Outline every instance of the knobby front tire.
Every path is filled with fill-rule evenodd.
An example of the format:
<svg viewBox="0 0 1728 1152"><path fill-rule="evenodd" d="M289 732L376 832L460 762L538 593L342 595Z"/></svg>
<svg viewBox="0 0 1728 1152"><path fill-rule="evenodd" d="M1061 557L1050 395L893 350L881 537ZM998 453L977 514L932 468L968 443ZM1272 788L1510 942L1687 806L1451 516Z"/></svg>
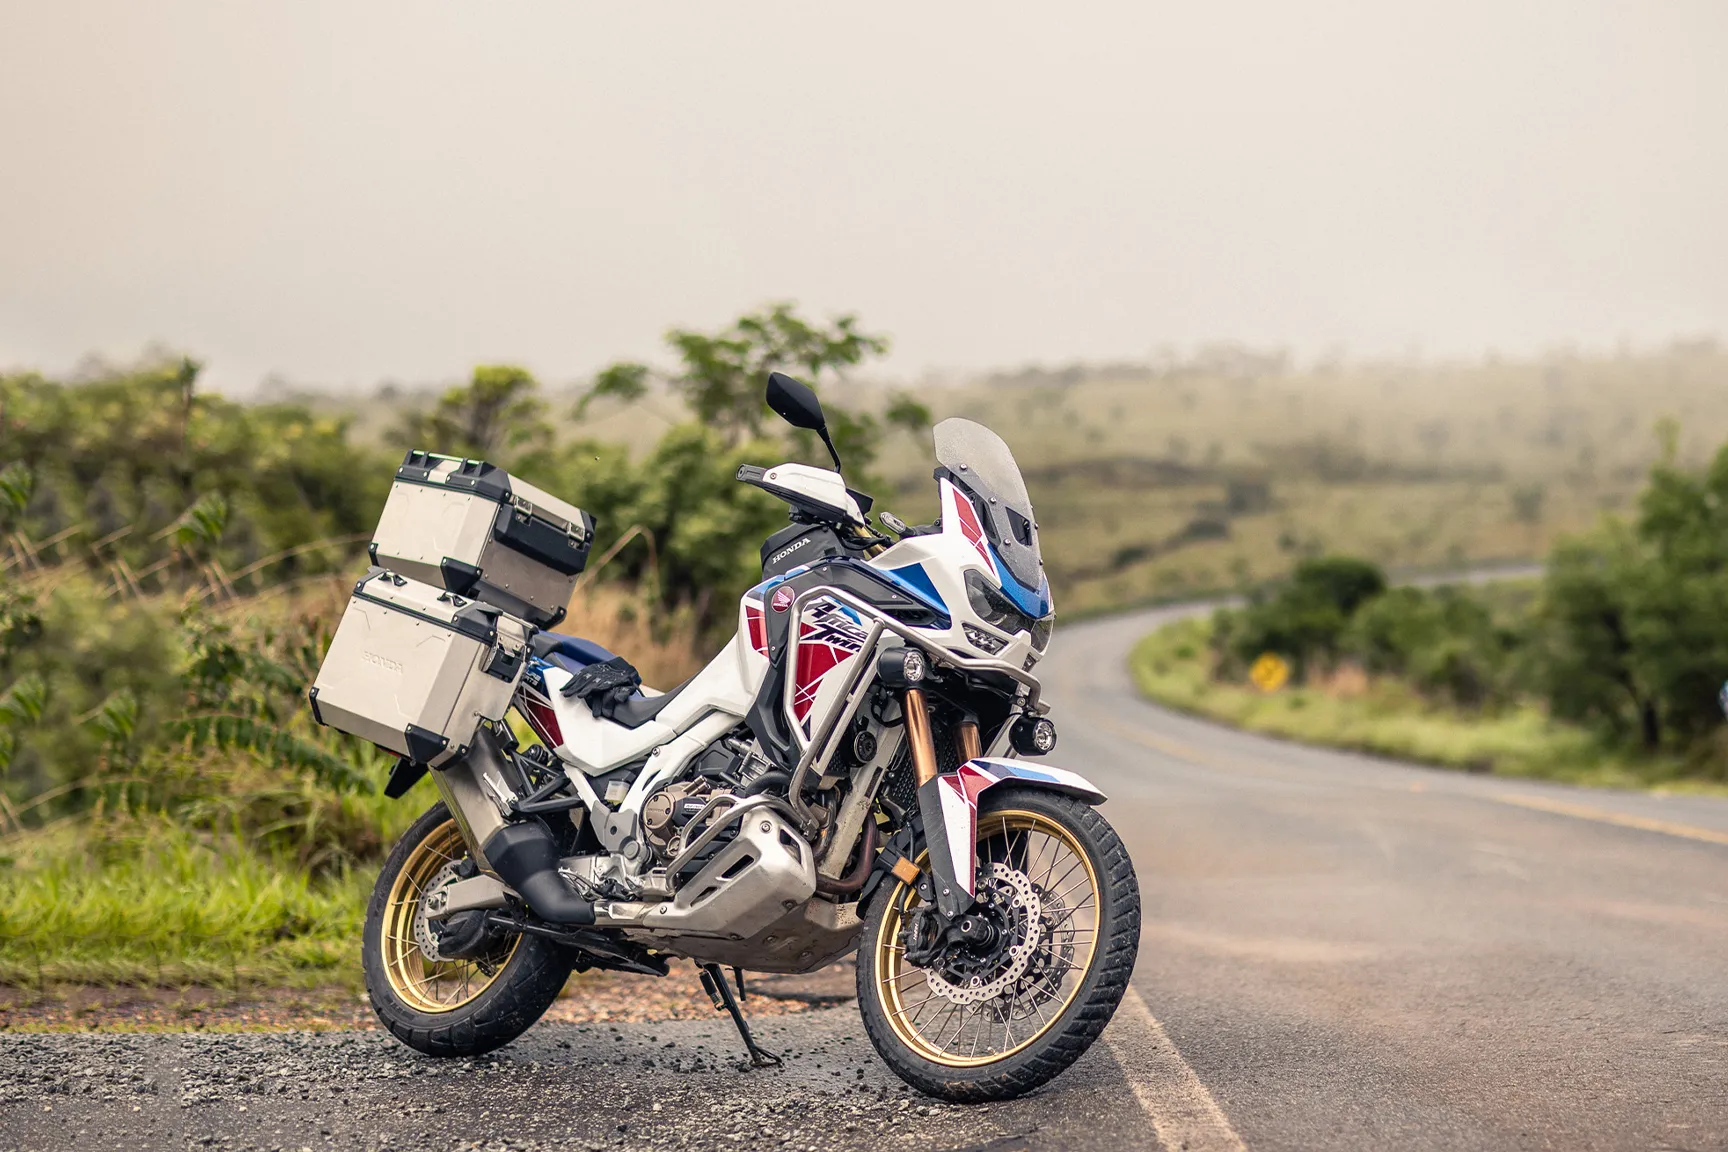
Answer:
<svg viewBox="0 0 1728 1152"><path fill-rule="evenodd" d="M905 959L908 921L921 904L913 888L897 880L873 897L858 953L857 989L865 1030L881 1057L903 1080L928 1095L958 1103L1008 1099L1032 1091L1066 1069L1097 1040L1127 990L1138 948L1141 906L1134 869L1120 838L1096 809L1076 799L1046 790L1000 785L984 794L978 817L979 897L991 899L1003 937L1019 947L973 969L921 969Z"/></svg>
<svg viewBox="0 0 1728 1152"><path fill-rule="evenodd" d="M466 1057L487 1053L514 1040L534 1024L557 997L573 968L573 954L550 941L530 936L511 936L481 960L428 961L415 935L414 916L426 887L449 865L468 855L458 827L442 801L421 816L392 850L375 885L368 907L363 937L363 966L368 997L382 1024L403 1043L429 1056Z"/></svg>

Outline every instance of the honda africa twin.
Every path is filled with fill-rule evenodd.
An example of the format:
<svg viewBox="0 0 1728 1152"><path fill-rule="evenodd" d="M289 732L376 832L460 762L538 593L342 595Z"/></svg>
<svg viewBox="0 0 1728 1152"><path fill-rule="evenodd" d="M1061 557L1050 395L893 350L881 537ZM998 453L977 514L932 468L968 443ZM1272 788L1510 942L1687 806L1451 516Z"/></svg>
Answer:
<svg viewBox="0 0 1728 1152"><path fill-rule="evenodd" d="M793 522L764 545L762 579L739 603L736 636L700 673L663 693L643 688L627 662L582 639L529 628L519 667L487 658L525 727L483 722L460 756L404 755L387 791L398 796L429 768L442 798L396 844L377 882L365 921L364 970L372 1006L398 1039L424 1053L466 1057L509 1043L547 1010L574 968L664 975L671 956L694 960L717 1007L729 1010L757 1062L777 1061L752 1041L723 968L800 974L857 952L857 995L865 1027L880 1056L912 1086L952 1101L996 1100L1032 1090L1071 1064L1099 1034L1127 989L1140 926L1136 877L1122 841L1095 809L1105 796L1081 775L1024 759L1050 753L1057 738L1034 670L1052 638L1052 608L1031 501L1009 448L985 426L958 418L934 427L940 519L915 528L884 512L872 527L870 498L846 486L814 392L780 373L768 381L767 403L792 425L818 433L834 457L835 471L798 464L740 468L737 478L785 501Z"/></svg>

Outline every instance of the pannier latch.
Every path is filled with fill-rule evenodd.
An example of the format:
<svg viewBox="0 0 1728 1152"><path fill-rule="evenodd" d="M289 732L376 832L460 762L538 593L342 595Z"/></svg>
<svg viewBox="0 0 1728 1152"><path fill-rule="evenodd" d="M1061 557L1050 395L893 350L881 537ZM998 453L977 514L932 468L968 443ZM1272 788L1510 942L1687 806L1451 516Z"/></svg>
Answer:
<svg viewBox="0 0 1728 1152"><path fill-rule="evenodd" d="M492 649L481 665L481 671L500 680L513 681L522 667L527 649L523 648L511 651L500 645Z"/></svg>

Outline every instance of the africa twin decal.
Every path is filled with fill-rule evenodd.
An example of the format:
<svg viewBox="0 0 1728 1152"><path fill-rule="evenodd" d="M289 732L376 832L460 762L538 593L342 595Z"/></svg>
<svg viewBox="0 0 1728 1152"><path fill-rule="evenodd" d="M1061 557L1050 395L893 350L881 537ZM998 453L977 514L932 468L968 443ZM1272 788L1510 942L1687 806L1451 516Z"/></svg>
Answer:
<svg viewBox="0 0 1728 1152"><path fill-rule="evenodd" d="M808 736L810 730L810 713L829 674L855 656L861 649L868 634L858 621L855 613L824 597L815 601L801 617L794 669L794 691L792 705L794 716Z"/></svg>

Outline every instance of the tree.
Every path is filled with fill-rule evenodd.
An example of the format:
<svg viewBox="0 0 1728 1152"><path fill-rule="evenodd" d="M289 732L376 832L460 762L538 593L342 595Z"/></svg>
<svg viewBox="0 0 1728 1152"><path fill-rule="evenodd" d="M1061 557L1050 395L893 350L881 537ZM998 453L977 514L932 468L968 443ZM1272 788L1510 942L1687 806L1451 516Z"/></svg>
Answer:
<svg viewBox="0 0 1728 1152"><path fill-rule="evenodd" d="M1588 535L1561 543L1551 558L1545 583L1545 691L1556 715L1592 721L1615 733L1635 734L1646 749L1688 745L1718 728L1722 719L1716 696L1728 672L1728 445L1699 473L1678 466L1670 434L1640 502L1634 526L1610 522Z"/></svg>
<svg viewBox="0 0 1728 1152"><path fill-rule="evenodd" d="M787 517L782 503L734 480L738 465L772 463L790 456L827 465L829 457L812 434L783 428L763 402L767 374L782 369L815 386L835 383L841 370L887 351L887 338L862 332L855 317L843 315L822 326L799 317L788 303L742 317L716 334L674 328L666 340L681 364L677 373L662 374L635 362L618 362L600 371L575 410L578 417L599 397L633 403L660 379L683 400L696 420L670 430L640 464L590 444L572 445L562 456L560 488L600 520L601 543L606 546L633 529L646 538L617 555L615 573L640 580L652 575L666 604L693 603L701 625L730 622L733 602L760 577L759 546ZM893 429L914 430L929 426L930 411L910 395L896 394L882 415L860 411L830 399L824 406L832 436L854 485L866 485L883 437Z"/></svg>
<svg viewBox="0 0 1728 1152"><path fill-rule="evenodd" d="M1678 743L1689 743L1722 724L1717 692L1728 674L1728 445L1720 450L1709 467L1698 473L1676 465L1671 440L1641 497L1636 531L1645 555L1631 586L1633 644L1641 672L1661 701L1664 723Z"/></svg>
<svg viewBox="0 0 1728 1152"><path fill-rule="evenodd" d="M677 327L667 334L666 343L679 359L680 370L664 379L700 422L719 433L729 448L745 437L761 437L770 414L761 393L769 373L783 370L816 387L838 373L888 351L888 337L862 332L854 315L843 314L822 325L797 316L792 304L780 301L759 312L748 313L715 334ZM640 363L620 362L600 371L576 410L581 416L592 399L605 397L629 402L642 398L657 374ZM890 410L890 419L914 415L915 402L909 399Z"/></svg>
<svg viewBox="0 0 1728 1152"><path fill-rule="evenodd" d="M404 420L401 435L413 447L447 454L489 459L494 464L545 450L550 446L553 436L535 378L524 368L508 365L483 365L475 368L469 384L448 389L430 412L412 414Z"/></svg>
<svg viewBox="0 0 1728 1152"><path fill-rule="evenodd" d="M1643 675L1642 661L1634 647L1634 619L1638 612L1636 588L1643 575L1636 539L1620 524L1609 522L1587 537L1562 541L1550 556L1544 578L1541 686L1553 713L1564 719L1589 723L1618 738L1636 733L1646 750L1659 746L1662 730L1656 691Z"/></svg>

